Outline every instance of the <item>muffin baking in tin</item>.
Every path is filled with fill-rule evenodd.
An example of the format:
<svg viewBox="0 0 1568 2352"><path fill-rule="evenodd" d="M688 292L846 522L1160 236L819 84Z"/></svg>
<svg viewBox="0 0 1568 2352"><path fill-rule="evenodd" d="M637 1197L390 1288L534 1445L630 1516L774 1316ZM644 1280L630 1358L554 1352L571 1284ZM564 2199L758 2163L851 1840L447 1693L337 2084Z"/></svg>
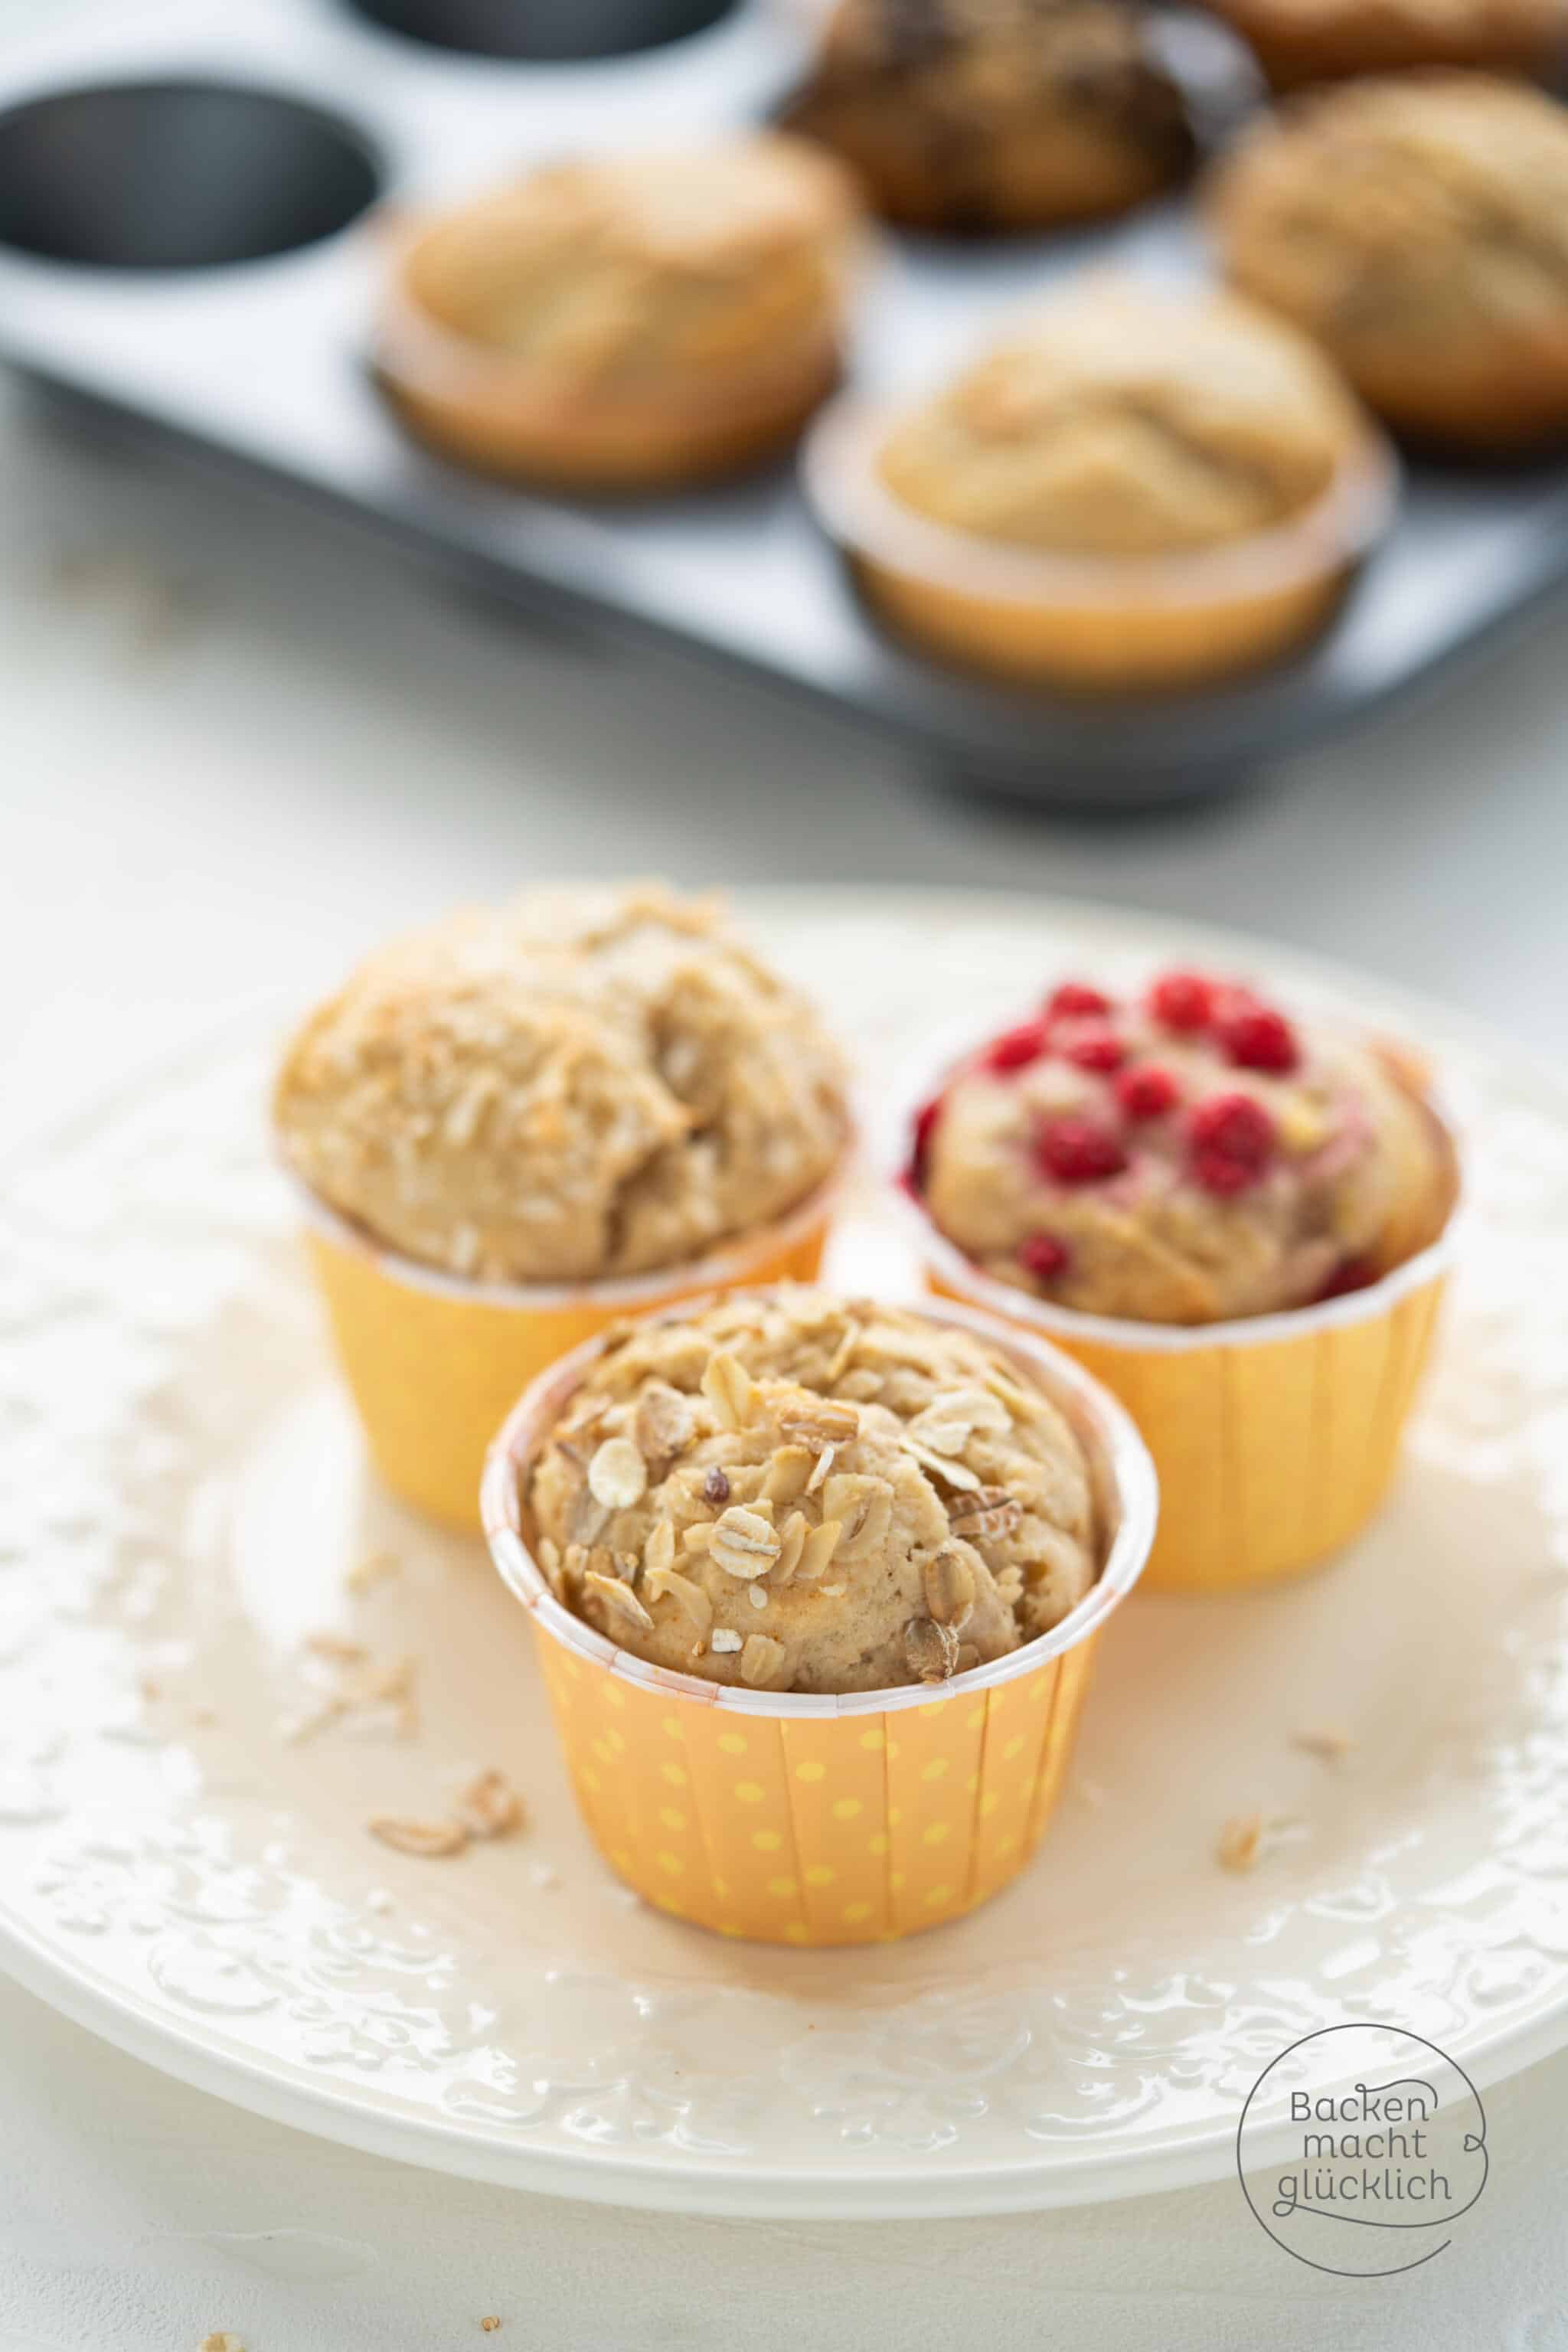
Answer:
<svg viewBox="0 0 1568 2352"><path fill-rule="evenodd" d="M1184 685L1258 666L1304 640L1331 614L1357 563L1388 525L1397 487L1390 453L1328 361L1290 327L1231 297L1107 276L1069 293L980 358L924 407L889 410L846 394L817 425L805 457L805 482L823 525L842 547L868 602L904 636L939 656L1008 678L1095 689Z"/></svg>
<svg viewBox="0 0 1568 2352"><path fill-rule="evenodd" d="M845 294L858 208L847 174L818 150L777 135L756 134L668 150L554 164L415 227L404 239L377 329L376 370L405 422L442 453L488 471L565 487L604 490L662 488L731 473L785 447L837 379L843 361Z"/></svg>

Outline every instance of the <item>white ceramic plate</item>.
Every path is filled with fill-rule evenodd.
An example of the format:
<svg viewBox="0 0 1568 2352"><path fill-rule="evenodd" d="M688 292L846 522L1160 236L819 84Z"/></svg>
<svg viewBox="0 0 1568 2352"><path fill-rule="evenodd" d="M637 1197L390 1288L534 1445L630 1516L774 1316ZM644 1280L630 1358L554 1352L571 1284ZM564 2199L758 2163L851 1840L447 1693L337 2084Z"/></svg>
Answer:
<svg viewBox="0 0 1568 2352"><path fill-rule="evenodd" d="M1108 1632L1071 1797L1023 1883L970 1921L894 1948L814 1955L721 1943L640 1908L605 1874L576 1822L544 1715L526 1630L479 1549L416 1526L370 1485L329 1363L262 1133L267 1039L228 1039L134 1098L108 1106L10 1171L0 1223L0 1958L47 2000L156 2065L271 2116L392 2156L540 2189L672 2208L763 2214L958 2214L1131 2193L1215 2176L1232 2164L1239 2106L1262 2067L1297 2036L1345 2018L1388 2021L1436 2041L1485 2084L1568 2037L1568 1083L1448 1016L1243 941L1048 902L811 892L751 902L764 943L819 992L876 1071L903 1057L955 1000L1004 1018L1062 968L1131 969L1174 953L1237 964L1419 1036L1436 1054L1473 1150L1457 1307L1397 1498L1376 1532L1323 1574L1263 1600L1135 1600ZM395 1855L366 1834L369 1815L430 1810L465 1768L497 1764L526 1795L529 1832L441 1862ZM352 1711L295 1738L334 1669L303 1638L336 1630L384 1664L412 1658L418 1728L400 1731L397 1707ZM860 1286L909 1284L901 1243L868 1195L840 1240L837 1270ZM1221 1824L1258 1807L1300 1824L1246 1877L1215 1865ZM1331 1724L1355 1738L1337 1765L1304 1751L1291 1735Z"/></svg>

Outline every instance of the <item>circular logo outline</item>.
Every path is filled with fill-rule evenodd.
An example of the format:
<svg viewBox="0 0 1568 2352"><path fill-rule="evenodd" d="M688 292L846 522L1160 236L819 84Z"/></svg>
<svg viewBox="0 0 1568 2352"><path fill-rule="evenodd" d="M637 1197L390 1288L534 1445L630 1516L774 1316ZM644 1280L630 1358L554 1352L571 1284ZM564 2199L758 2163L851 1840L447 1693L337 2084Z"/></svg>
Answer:
<svg viewBox="0 0 1568 2352"><path fill-rule="evenodd" d="M1318 2262L1295 2249L1271 2229L1252 2197L1242 2159L1243 2138L1248 2113L1265 2081L1283 2061L1310 2042L1352 2029L1394 2034L1432 2053L1463 2082L1478 2111L1479 2131L1465 2134L1464 2151L1480 2153L1482 2178L1470 2198L1445 2218L1451 2222L1474 2208L1489 2181L1489 2150L1487 2144L1488 2118L1478 2087L1464 2067L1430 2039L1385 2021L1348 2019L1313 2031L1285 2045L1263 2069L1243 2104L1237 2128L1236 2157L1238 2182L1250 2212L1265 2234L1293 2260L1327 2274L1355 2279L1375 2279L1405 2274L1430 2262L1452 2244L1451 2235L1413 2261L1373 2271L1352 2270ZM1401 2229L1434 2227L1432 2221L1369 2221L1349 2215L1334 2217L1366 2226ZM1367 2085L1357 2084L1352 2086L1364 2094Z"/></svg>

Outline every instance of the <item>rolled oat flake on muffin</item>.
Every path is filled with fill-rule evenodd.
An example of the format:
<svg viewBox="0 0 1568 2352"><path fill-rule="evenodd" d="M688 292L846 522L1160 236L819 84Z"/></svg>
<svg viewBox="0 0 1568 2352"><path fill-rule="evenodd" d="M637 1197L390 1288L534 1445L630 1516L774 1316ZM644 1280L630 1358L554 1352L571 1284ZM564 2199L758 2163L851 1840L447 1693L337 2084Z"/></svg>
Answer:
<svg viewBox="0 0 1568 2352"><path fill-rule="evenodd" d="M276 1085L275 1124L285 1159L311 1192L383 1244L421 1264L477 1279L560 1285L678 1266L790 1212L821 1185L842 1158L849 1133L842 1062L809 1005L739 941L712 904L643 887L534 894L499 909L464 913L378 950L292 1039ZM600 1453L589 1484L605 1511L635 1504L637 1477L689 1444L693 1402L675 1390L644 1399L642 1425Z"/></svg>
<svg viewBox="0 0 1568 2352"><path fill-rule="evenodd" d="M648 1663L756 1691L837 1693L941 1683L1047 1632L1085 1596L1098 1574L1096 1518L1086 1457L1069 1423L983 1340L904 1310L788 1286L731 1297L696 1318L643 1324L600 1356L536 1458L523 1498L541 1555L559 1559L558 1597L602 1633ZM588 1465L656 1419L680 1442L656 1441L636 1501L606 1514L588 1484ZM646 1412L648 1397L682 1399L687 1416Z"/></svg>

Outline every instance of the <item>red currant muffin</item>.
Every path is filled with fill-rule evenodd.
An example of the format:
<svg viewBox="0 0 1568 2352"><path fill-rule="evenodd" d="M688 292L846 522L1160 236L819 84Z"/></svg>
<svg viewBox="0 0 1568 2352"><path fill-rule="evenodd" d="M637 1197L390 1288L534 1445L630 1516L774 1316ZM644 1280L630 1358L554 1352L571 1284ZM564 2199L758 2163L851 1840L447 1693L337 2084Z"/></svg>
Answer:
<svg viewBox="0 0 1568 2352"><path fill-rule="evenodd" d="M1201 1592L1268 1582L1325 1560L1363 1528L1386 1495L1436 1328L1448 1259L1440 1244L1458 1193L1455 1147L1427 1096L1426 1072L1401 1049L1294 1016L1250 985L1213 972L1177 969L1130 996L1081 982L1064 982L1031 1015L963 1060L917 1117L907 1188L920 1209L926 1276L932 1289L1007 1317L1061 1346L1116 1394L1138 1424L1159 1471L1163 1507L1148 1580L1165 1590Z"/></svg>
<svg viewBox="0 0 1568 2352"><path fill-rule="evenodd" d="M1247 984L1205 972L1163 972L1139 998L1122 998L1079 981L1058 985L1037 1013L972 1055L920 1118L912 1180L936 1228L988 1276L1074 1311L1142 1323L1198 1326L1297 1308L1378 1278L1437 1239L1454 1193L1452 1145L1408 1067L1378 1045L1294 1019Z"/></svg>

